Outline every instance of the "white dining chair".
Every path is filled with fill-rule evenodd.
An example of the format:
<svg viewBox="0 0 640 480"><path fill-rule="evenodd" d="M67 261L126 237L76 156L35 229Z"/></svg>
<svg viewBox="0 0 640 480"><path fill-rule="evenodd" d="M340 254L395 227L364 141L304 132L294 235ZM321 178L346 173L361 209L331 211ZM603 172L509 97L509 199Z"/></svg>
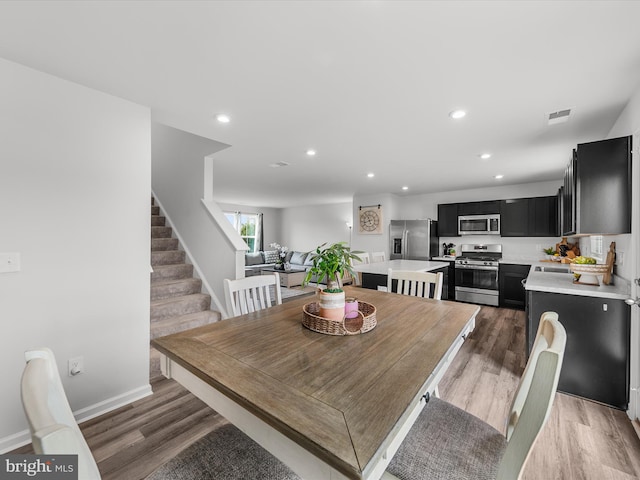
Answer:
<svg viewBox="0 0 640 480"><path fill-rule="evenodd" d="M279 274L277 272L267 275L257 275L250 277L235 280L225 279L224 284L226 308L229 316L237 316L268 308L274 305L278 305L282 303L282 298Z"/></svg>
<svg viewBox="0 0 640 480"><path fill-rule="evenodd" d="M443 275L441 272L436 273L395 270L389 268L387 278L387 291L400 294L429 298L440 300L442 295ZM392 288L394 279L396 282L396 289Z"/></svg>
<svg viewBox="0 0 640 480"><path fill-rule="evenodd" d="M421 480L432 479L449 480L482 479L515 480L519 477L534 444L549 417L556 391L566 344L566 333L555 312L544 312L531 353L513 400L506 424L506 436L478 418L439 398L431 398L426 405L388 466L385 478L397 478L403 480Z"/></svg>
<svg viewBox="0 0 640 480"><path fill-rule="evenodd" d="M372 252L370 255L370 259L371 263L377 263L386 261L386 256L384 251L379 251L381 252Z"/></svg>
<svg viewBox="0 0 640 480"><path fill-rule="evenodd" d="M78 479L92 480L101 478L96 462L77 423L70 407L62 385L55 358L53 352L47 348L40 348L25 352L26 363L21 380L21 396L23 408L30 428L33 449L36 454L60 454L78 455Z"/></svg>
<svg viewBox="0 0 640 480"><path fill-rule="evenodd" d="M368 252L361 252L356 254L359 259L352 259L351 264L355 266L363 264L370 264L370 258ZM355 272L355 276L354 280L355 284L359 286L362 285L362 278L360 272Z"/></svg>

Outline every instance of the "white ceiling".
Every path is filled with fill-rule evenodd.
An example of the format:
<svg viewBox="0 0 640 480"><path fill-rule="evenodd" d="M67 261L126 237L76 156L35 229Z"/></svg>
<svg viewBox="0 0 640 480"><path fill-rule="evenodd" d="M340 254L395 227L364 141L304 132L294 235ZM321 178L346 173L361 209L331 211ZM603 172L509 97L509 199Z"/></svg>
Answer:
<svg viewBox="0 0 640 480"><path fill-rule="evenodd" d="M394 193L402 195L495 186L494 174L504 174L501 185L560 179L574 145L604 138L634 91L640 87L640 1L463 2L415 1L337 1L21 2L0 3L0 56L84 85L151 107L154 120L231 145L215 155L215 197L222 202L273 207L350 201L354 194ZM551 127L546 124L546 113L572 107L570 122ZM467 117L456 122L447 116L456 107L468 110ZM221 111L230 114L232 122L221 126L213 117ZM319 152L312 160L304 154L309 147ZM288 167L270 168L270 163L289 162ZM479 153L492 152L490 160L479 160Z"/></svg>

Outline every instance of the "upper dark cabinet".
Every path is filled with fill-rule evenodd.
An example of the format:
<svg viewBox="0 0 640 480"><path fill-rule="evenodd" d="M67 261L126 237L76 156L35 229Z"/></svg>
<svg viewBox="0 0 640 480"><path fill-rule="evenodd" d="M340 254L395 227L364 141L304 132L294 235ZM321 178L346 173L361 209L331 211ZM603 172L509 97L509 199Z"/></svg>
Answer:
<svg viewBox="0 0 640 480"><path fill-rule="evenodd" d="M558 213L558 203L557 196L549 196L545 197L537 197L529 199L529 236L539 237L548 236L559 236Z"/></svg>
<svg viewBox="0 0 640 480"><path fill-rule="evenodd" d="M501 200L500 219L501 236L518 237L528 236L529 226L529 198L520 198L520 199Z"/></svg>
<svg viewBox="0 0 640 480"><path fill-rule="evenodd" d="M576 171L577 153L574 148L571 161L570 161L565 170L562 192L561 231L562 236L572 235L576 233L576 179L575 175Z"/></svg>
<svg viewBox="0 0 640 480"><path fill-rule="evenodd" d="M458 204L458 215L473 215L496 214L500 213L500 201L481 201L479 202L472 202L462 203Z"/></svg>
<svg viewBox="0 0 640 480"><path fill-rule="evenodd" d="M458 215L458 208L459 204L455 203L456 204L438 204L438 237L453 237L458 236L458 223L457 219Z"/></svg>
<svg viewBox="0 0 640 480"><path fill-rule="evenodd" d="M508 237L539 237L558 236L558 203L557 196L525 198L505 200L501 201L501 236Z"/></svg>
<svg viewBox="0 0 640 480"><path fill-rule="evenodd" d="M577 146L577 160L575 164L576 210L576 233L587 234L622 234L631 232L631 137L629 136L582 144Z"/></svg>

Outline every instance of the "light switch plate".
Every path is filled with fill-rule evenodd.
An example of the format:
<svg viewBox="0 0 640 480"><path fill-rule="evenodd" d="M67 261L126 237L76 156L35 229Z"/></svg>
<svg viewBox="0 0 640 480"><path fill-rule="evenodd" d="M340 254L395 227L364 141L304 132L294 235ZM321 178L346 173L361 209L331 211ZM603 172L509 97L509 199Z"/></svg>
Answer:
<svg viewBox="0 0 640 480"><path fill-rule="evenodd" d="M20 253L16 252L10 252L6 253L0 253L0 273L16 272L21 270L20 262Z"/></svg>

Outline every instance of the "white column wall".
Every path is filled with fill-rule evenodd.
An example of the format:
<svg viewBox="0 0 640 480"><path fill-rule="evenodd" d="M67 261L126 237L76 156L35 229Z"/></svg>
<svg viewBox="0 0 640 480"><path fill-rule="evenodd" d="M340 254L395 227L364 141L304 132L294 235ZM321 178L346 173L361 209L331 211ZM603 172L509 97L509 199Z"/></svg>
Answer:
<svg viewBox="0 0 640 480"><path fill-rule="evenodd" d="M150 112L148 108L0 59L0 252L21 252L20 272L0 273L0 317L3 329L0 339L0 356L3 384L0 399L0 453L29 440L20 399L20 379L24 364L24 351L32 347L47 346L54 351L72 409L86 418L150 393L148 378L149 359L150 135ZM72 378L67 375L67 359L83 355L85 373Z"/></svg>
<svg viewBox="0 0 640 480"><path fill-rule="evenodd" d="M205 157L229 146L224 144L165 125L152 123L152 181L153 191L182 239L204 280L212 288L214 311L217 307L223 311L224 298L223 283L224 278L236 278L236 249L208 213L202 202L204 194ZM212 170L215 175L215 163Z"/></svg>

